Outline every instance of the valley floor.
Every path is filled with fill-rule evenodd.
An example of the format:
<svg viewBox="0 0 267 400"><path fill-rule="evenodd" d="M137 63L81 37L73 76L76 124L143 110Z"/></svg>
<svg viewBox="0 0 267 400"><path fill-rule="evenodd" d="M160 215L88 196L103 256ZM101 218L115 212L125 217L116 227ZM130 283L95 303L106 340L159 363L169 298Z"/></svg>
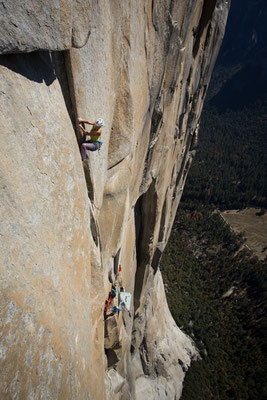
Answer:
<svg viewBox="0 0 267 400"><path fill-rule="evenodd" d="M233 229L237 233L242 233L246 239L246 243L249 248L262 260L267 256L267 213L261 215L261 210L257 208L247 208L243 210L228 210L220 213L221 215L226 221Z"/></svg>

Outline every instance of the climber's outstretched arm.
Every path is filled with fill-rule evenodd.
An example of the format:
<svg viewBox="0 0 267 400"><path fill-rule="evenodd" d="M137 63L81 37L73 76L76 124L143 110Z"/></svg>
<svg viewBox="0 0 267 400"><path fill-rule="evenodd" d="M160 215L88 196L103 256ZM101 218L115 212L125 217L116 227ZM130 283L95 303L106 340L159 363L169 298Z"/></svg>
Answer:
<svg viewBox="0 0 267 400"><path fill-rule="evenodd" d="M79 125L80 124L82 123L87 124L94 125L94 122L91 122L87 120L80 118L78 118Z"/></svg>

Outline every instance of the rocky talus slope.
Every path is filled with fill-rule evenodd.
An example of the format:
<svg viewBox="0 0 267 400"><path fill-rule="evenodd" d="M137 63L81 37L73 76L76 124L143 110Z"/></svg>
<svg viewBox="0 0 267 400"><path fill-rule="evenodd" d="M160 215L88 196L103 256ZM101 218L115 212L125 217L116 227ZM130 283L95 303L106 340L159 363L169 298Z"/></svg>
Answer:
<svg viewBox="0 0 267 400"><path fill-rule="evenodd" d="M176 326L168 310L159 265L160 258L168 238L195 147L197 127L210 75L221 43L229 7L229 0L144 0L78 0L56 1L2 0L0 6L0 32L1 174L0 178L1 192L0 253L1 258L0 399L179 399L184 374L197 352L192 343ZM88 159L82 163L78 144L82 137L76 122L78 116L92 120L101 116L105 121L102 137L103 145L100 151L90 153ZM104 320L104 305L120 265L120 283L132 295L131 312L122 311Z"/></svg>

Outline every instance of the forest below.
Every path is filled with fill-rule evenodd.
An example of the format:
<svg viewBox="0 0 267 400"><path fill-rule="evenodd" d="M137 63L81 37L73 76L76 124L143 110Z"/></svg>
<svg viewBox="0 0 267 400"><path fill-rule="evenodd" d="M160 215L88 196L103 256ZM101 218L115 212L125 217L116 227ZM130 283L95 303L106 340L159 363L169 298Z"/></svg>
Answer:
<svg viewBox="0 0 267 400"><path fill-rule="evenodd" d="M266 341L267 323L266 319L267 279L267 259L260 261L245 245L245 238L234 233L221 217L218 210L239 209L249 206L259 207L260 213L265 213L267 205L266 178L267 171L266 120L266 103L262 102L240 110L227 110L223 112L212 106L207 105L202 118L199 149L191 167L184 192L169 241L162 258L161 265L169 307L178 326L193 339L200 352L201 360L193 362L185 378L181 400L225 399L248 400L262 400L267 398L266 378L267 374Z"/></svg>
<svg viewBox="0 0 267 400"><path fill-rule="evenodd" d="M267 398L266 374L267 370L266 357L266 296L267 288L266 273L267 262L258 260L244 245L244 239L234 234L230 228L222 219L219 213L205 207L191 210L184 204L177 214L170 240L163 255L161 266L169 307L178 326L193 339L200 352L201 360L193 362L185 378L182 400L225 399L263 400Z"/></svg>
<svg viewBox="0 0 267 400"><path fill-rule="evenodd" d="M219 211L252 207L258 208L259 215L265 214L267 207L267 78L266 67L267 59L266 44L267 26L266 22L267 8L262 0L236 0L232 2L225 39L213 75L202 115L199 136L199 147L190 169L170 238L161 260L161 266L169 307L178 326L193 339L200 353L200 359L193 362L185 377L182 400L229 400L263 400L267 398L266 316L267 284L267 259L261 261L247 248L245 237L236 234L222 218Z"/></svg>
<svg viewBox="0 0 267 400"><path fill-rule="evenodd" d="M221 210L230 209L241 209L249 206L267 208L267 149L266 132L267 110L267 100L259 102L239 110L228 109L223 112L214 106L207 106L202 115L199 146L196 158L192 164L183 196L183 200L191 208L198 204L217 207Z"/></svg>

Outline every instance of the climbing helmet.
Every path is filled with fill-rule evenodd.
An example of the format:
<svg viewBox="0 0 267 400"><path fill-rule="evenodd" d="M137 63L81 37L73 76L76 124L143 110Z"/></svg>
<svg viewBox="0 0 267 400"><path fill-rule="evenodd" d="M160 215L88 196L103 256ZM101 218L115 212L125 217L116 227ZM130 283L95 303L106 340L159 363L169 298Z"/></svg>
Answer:
<svg viewBox="0 0 267 400"><path fill-rule="evenodd" d="M104 120L102 118L98 118L95 123L96 126L101 127L104 125Z"/></svg>

